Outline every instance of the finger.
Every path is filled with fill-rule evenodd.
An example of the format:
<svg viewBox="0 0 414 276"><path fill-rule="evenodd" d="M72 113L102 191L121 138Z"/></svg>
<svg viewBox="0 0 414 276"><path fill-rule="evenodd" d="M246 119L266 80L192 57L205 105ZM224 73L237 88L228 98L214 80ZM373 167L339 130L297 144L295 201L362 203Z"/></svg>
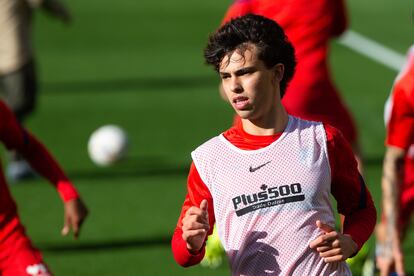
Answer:
<svg viewBox="0 0 414 276"><path fill-rule="evenodd" d="M63 236L67 236L70 230L70 229L69 225L66 221L61 231L61 235Z"/></svg>
<svg viewBox="0 0 414 276"><path fill-rule="evenodd" d="M341 255L335 255L337 256L323 258L324 262L326 263L330 263L343 261L343 256Z"/></svg>
<svg viewBox="0 0 414 276"><path fill-rule="evenodd" d="M334 229L329 225L319 220L317 220L316 223L317 227L324 231L326 233L328 233L334 231Z"/></svg>
<svg viewBox="0 0 414 276"><path fill-rule="evenodd" d="M380 275L383 276L389 276L389 275L391 271L390 267L389 265L385 265L381 267L380 270Z"/></svg>
<svg viewBox="0 0 414 276"><path fill-rule="evenodd" d="M342 255L341 249L335 248L336 249L327 250L329 251L321 252L319 255L323 258L333 257L336 256L340 256L341 260L343 257L343 253Z"/></svg>
<svg viewBox="0 0 414 276"><path fill-rule="evenodd" d="M183 231L182 237L184 241L188 242L191 238L202 235L204 235L208 232L204 229L198 229L196 230L189 230Z"/></svg>
<svg viewBox="0 0 414 276"><path fill-rule="evenodd" d="M200 216L203 214L203 211L199 208L195 206L193 206L189 208L186 212L185 216L191 216L195 215Z"/></svg>
<svg viewBox="0 0 414 276"><path fill-rule="evenodd" d="M200 208L203 212L203 216L207 219L208 219L208 202L205 198L200 204Z"/></svg>
<svg viewBox="0 0 414 276"><path fill-rule="evenodd" d="M405 276L405 272L403 260L399 258L396 258L395 263L395 269L398 275L399 276Z"/></svg>
<svg viewBox="0 0 414 276"><path fill-rule="evenodd" d="M209 225L206 223L202 223L195 221L191 221L184 223L182 227L183 231L186 230L193 230L204 229L208 231L209 229Z"/></svg>
<svg viewBox="0 0 414 276"><path fill-rule="evenodd" d="M336 238L336 236L334 232L330 233L323 235L320 236L314 240L309 244L310 248L312 248L314 249L321 246L331 246L332 240L333 242Z"/></svg>
<svg viewBox="0 0 414 276"><path fill-rule="evenodd" d="M315 249L319 252L325 252L330 250L333 248L330 246L319 246Z"/></svg>
<svg viewBox="0 0 414 276"><path fill-rule="evenodd" d="M204 198L200 204L200 209L206 212L207 212L208 208L208 201L205 199Z"/></svg>

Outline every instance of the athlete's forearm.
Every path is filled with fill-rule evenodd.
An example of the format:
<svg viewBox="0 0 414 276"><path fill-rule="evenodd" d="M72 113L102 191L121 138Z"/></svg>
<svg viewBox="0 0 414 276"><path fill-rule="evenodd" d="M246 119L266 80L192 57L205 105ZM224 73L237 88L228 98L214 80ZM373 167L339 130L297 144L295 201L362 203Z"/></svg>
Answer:
<svg viewBox="0 0 414 276"><path fill-rule="evenodd" d="M404 158L404 150L394 147L387 147L383 164L382 185L382 205L385 222L385 238L383 246L383 251L382 253L383 257L391 257L394 243L400 236L398 222L399 206L400 188L403 180Z"/></svg>
<svg viewBox="0 0 414 276"><path fill-rule="evenodd" d="M204 256L205 252L205 247L204 245L198 254L191 254L187 248L187 243L183 240L182 236L182 232L181 228L177 227L174 232L171 243L172 250L175 261L180 265L184 267L188 267L200 263Z"/></svg>
<svg viewBox="0 0 414 276"><path fill-rule="evenodd" d="M45 147L33 136L26 132L26 138L27 142L18 147L17 149L28 162L29 162L33 169L37 171L40 175L49 180L57 189L61 197L65 202L79 197L78 193L57 162L51 155Z"/></svg>

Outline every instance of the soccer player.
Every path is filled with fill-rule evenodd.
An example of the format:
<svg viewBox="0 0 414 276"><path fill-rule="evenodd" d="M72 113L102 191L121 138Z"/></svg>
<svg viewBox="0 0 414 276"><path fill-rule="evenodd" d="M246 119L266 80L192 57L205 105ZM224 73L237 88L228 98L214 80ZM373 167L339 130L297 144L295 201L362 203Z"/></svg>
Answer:
<svg viewBox="0 0 414 276"><path fill-rule="evenodd" d="M328 57L330 41L344 32L347 27L347 18L344 0L235 0L226 13L223 22L227 22L232 18L249 13L261 15L274 20L281 25L295 48L297 63L296 73L288 87L282 102L288 113L301 118L309 120L325 122L339 129L352 146L357 159L360 171L362 171L362 166L356 128L352 117L333 82L330 74Z"/></svg>
<svg viewBox="0 0 414 276"><path fill-rule="evenodd" d="M414 207L414 46L412 46L408 53L407 62L396 79L394 86L385 110L385 115L387 127L386 140L386 150L383 164L382 185L382 205L383 209L381 221L377 228L377 265L381 272L382 276L389 275L390 272L395 271L399 275L405 275L403 252L401 244L407 231Z"/></svg>
<svg viewBox="0 0 414 276"><path fill-rule="evenodd" d="M41 8L46 11L51 15L67 23L70 18L70 14L63 4L57 0L2 0L0 3L0 98L4 100L13 111L20 123L23 123L28 116L34 111L36 105L37 93L37 78L34 53L32 43L32 19L36 8ZM34 175L30 167L16 152L12 152L10 160L8 164L7 172L8 180L17 181Z"/></svg>
<svg viewBox="0 0 414 276"><path fill-rule="evenodd" d="M21 126L12 112L3 101L0 101L0 139L7 149L18 151L30 164L38 173L50 181L56 188L64 203L64 226L62 230L62 235L67 235L72 228L75 239L79 234L80 228L88 212L86 207L75 188L57 163L42 144L31 134L23 128ZM17 208L15 202L12 198L2 171L0 170L0 275L6 276L40 275L44 276L51 275L43 261L41 254L32 244L25 232L25 228L21 223L17 212Z"/></svg>
<svg viewBox="0 0 414 276"><path fill-rule="evenodd" d="M352 275L345 261L349 257L355 255L372 233L376 219L376 211L369 193L357 169L357 164L350 147L339 131L327 124L302 120L287 113L280 101L294 72L295 64L294 50L280 26L274 21L261 16L249 14L232 20L217 30L210 38L204 54L207 63L213 65L221 77L221 84L230 104L241 119L241 123L204 143L191 153L193 160L187 182L188 191L172 239L172 249L175 260L182 266L191 266L200 262L205 252L205 243L215 224L228 257L233 275ZM330 199L331 193L337 201L338 212L344 215L343 230L334 230L335 220L334 213Z"/></svg>

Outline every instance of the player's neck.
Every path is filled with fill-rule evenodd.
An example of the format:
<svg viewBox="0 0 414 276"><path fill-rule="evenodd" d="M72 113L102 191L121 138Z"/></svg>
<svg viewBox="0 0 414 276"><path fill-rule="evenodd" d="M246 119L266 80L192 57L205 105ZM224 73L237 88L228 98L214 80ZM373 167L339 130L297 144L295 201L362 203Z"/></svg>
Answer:
<svg viewBox="0 0 414 276"><path fill-rule="evenodd" d="M267 136L272 135L283 132L287 126L288 120L288 115L285 109L282 107L276 111L272 116L267 116L258 120L241 119L242 123L243 130L247 133L252 135L261 136Z"/></svg>

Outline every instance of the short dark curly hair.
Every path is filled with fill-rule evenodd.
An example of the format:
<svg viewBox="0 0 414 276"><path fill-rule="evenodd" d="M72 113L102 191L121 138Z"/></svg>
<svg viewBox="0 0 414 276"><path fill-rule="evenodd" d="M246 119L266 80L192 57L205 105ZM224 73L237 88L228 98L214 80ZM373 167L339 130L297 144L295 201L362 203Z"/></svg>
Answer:
<svg viewBox="0 0 414 276"><path fill-rule="evenodd" d="M280 83L280 89L281 97L283 97L288 83L293 77L296 65L295 55L293 46L289 41L282 28L274 21L259 15L248 14L243 16L235 18L221 27L214 33L210 36L207 46L204 51L204 57L207 64L213 65L216 71L219 71L220 64L225 56L230 56L236 50L240 50L241 54L247 49L249 43L254 44L257 48L259 52L259 59L263 61L268 69L279 63L284 64L284 76Z"/></svg>

